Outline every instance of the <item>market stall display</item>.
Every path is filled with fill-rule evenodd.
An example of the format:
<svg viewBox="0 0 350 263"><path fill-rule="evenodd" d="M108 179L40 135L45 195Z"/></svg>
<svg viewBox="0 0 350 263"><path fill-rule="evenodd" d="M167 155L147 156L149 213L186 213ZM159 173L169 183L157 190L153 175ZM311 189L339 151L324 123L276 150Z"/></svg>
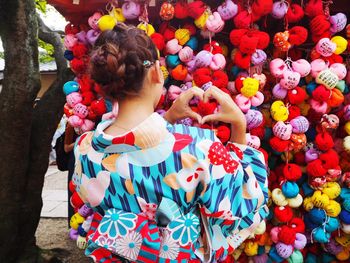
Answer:
<svg viewBox="0 0 350 263"><path fill-rule="evenodd" d="M111 29L119 22L130 23L145 31L151 38L157 47L165 81L164 91L157 110L162 115L182 92L195 86L205 90L213 85L230 94L246 117L248 145L263 152L270 171L269 181L270 197L269 204L270 212L269 219L256 230L241 246L220 262L246 262L251 259L255 262L316 262L316 257L321 254L322 262L350 262L350 106L348 62L348 39L350 35L346 15L342 13L331 14L330 1L315 0L303 1L275 1L270 0L238 1L227 0L217 3L201 1L165 1L149 7L150 2L127 0L104 3L106 8L93 11L83 24L69 24L66 28L65 46L67 50L65 56L76 76L75 80L65 84L63 89L67 99L65 111L70 123L80 133L94 129L96 123L102 119L112 117L112 103L103 98L100 87L90 78L88 73L89 53L100 32ZM83 204L75 190L74 178L70 186L73 196L71 202L77 213L72 217L70 235L81 249L85 247L92 218L92 210ZM192 119L183 119L180 123L215 130L217 136L225 144L228 140L232 131L225 123L214 123L201 125ZM218 109L218 104L214 99L206 103L194 99L190 102L192 110L203 116L215 113ZM152 20L149 15L150 7L157 16ZM250 191L255 187L247 182Z"/></svg>

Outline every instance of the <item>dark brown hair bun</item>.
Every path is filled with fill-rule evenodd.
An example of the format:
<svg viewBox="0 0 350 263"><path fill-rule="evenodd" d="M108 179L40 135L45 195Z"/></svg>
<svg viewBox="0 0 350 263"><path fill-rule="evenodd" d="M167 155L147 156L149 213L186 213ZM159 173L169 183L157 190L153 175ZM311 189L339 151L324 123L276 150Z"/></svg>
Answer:
<svg viewBox="0 0 350 263"><path fill-rule="evenodd" d="M156 47L144 31L133 26L128 26L122 23L118 23L114 29L101 33L95 44L95 46L92 52L90 73L92 78L100 85L105 96L117 100L121 100L130 95L137 95L142 87L143 81L147 70L144 64L145 61L155 62L158 58Z"/></svg>

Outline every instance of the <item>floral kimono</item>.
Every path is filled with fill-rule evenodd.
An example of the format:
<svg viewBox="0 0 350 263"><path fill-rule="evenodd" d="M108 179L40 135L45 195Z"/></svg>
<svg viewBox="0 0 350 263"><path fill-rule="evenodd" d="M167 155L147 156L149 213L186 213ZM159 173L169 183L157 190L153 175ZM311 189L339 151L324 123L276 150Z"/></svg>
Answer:
<svg viewBox="0 0 350 263"><path fill-rule="evenodd" d="M114 137L103 132L113 121L102 121L95 131L82 134L75 147L76 167L73 181L82 200L95 211L90 229L87 235L88 245L85 253L96 262L159 262L163 263L188 262L223 262L247 238L254 235L254 231L268 215L267 201L268 195L266 166L261 152L247 146L230 143L225 147L211 131L182 125L170 125L159 114L155 113L125 135Z"/></svg>

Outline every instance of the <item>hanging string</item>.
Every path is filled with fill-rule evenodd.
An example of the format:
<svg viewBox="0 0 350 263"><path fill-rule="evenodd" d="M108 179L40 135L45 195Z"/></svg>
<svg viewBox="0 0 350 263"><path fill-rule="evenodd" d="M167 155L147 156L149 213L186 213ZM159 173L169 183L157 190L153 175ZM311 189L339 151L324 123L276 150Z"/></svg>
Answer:
<svg viewBox="0 0 350 263"><path fill-rule="evenodd" d="M332 0L324 0L322 1L323 3L325 16L328 18L330 15L330 11L329 6L334 3L333 2Z"/></svg>

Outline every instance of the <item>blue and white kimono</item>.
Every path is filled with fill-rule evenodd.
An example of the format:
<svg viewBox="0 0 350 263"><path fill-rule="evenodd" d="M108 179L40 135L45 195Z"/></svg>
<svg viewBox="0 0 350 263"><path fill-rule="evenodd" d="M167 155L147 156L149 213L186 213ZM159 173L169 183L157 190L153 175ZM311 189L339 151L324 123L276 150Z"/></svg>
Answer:
<svg viewBox="0 0 350 263"><path fill-rule="evenodd" d="M125 135L114 137L103 132L113 121L105 121L99 124L95 131L82 134L75 147L76 167L73 181L80 196L84 202L94 209L94 218L88 236L88 247L85 253L97 262L177 262L223 262L247 238L254 235L255 230L263 225L268 214L267 201L268 197L267 170L263 156L260 152L247 146L230 143L225 147L211 130L168 124L159 114L155 113Z"/></svg>

